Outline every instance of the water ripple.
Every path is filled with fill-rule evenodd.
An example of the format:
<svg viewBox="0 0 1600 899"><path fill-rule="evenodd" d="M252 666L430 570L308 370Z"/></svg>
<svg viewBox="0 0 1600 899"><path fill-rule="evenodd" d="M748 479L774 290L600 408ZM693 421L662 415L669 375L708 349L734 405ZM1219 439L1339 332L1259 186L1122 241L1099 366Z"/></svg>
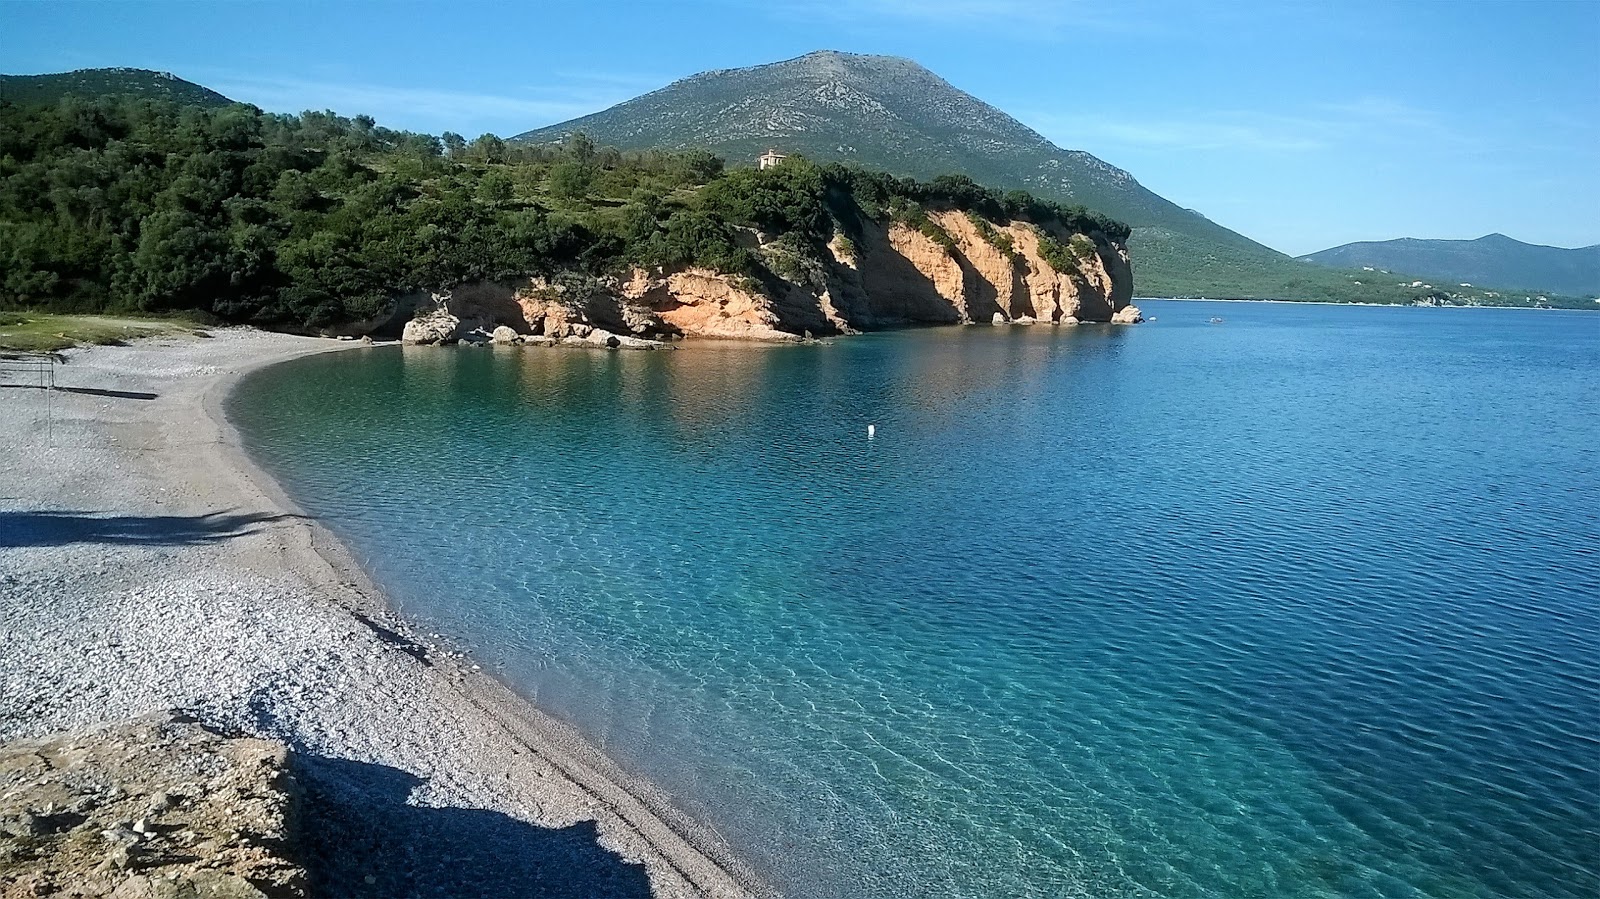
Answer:
<svg viewBox="0 0 1600 899"><path fill-rule="evenodd" d="M1130 329L960 329L858 338L818 348L709 347L669 354L383 350L307 358L250 379L232 409L256 450L299 500L342 533L407 611L475 645L488 665L704 816L792 896L1402 897L1592 897L1600 893L1600 478L1600 336L1583 316L1512 312L1161 304L1159 324Z"/></svg>

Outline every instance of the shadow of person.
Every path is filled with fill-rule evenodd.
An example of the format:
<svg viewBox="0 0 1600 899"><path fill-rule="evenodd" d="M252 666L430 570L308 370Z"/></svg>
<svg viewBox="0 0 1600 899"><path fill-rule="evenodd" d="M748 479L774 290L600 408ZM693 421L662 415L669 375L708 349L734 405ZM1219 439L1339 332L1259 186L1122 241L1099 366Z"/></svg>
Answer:
<svg viewBox="0 0 1600 899"><path fill-rule="evenodd" d="M142 400L153 400L158 398L158 394L151 392L116 390L110 389L64 386L57 385L54 389L61 392L110 398Z"/></svg>
<svg viewBox="0 0 1600 899"><path fill-rule="evenodd" d="M648 899L652 893L643 864L629 863L599 843L596 823L587 820L562 828L543 827L482 809L418 807L406 802L422 779L388 766L297 753L294 767L303 790L299 851L311 875L311 895L349 897L483 897L499 899Z"/></svg>
<svg viewBox="0 0 1600 899"><path fill-rule="evenodd" d="M218 512L192 516L132 516L61 510L0 512L0 547L27 547L60 546L77 543L144 546L208 544L256 533L265 524L295 516L248 513Z"/></svg>

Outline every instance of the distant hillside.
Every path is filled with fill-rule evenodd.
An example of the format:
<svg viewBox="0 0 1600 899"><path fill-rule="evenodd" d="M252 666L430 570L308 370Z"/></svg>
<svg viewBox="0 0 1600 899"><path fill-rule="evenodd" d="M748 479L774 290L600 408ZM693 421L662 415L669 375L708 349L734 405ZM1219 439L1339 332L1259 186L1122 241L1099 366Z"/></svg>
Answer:
<svg viewBox="0 0 1600 899"><path fill-rule="evenodd" d="M1308 266L1182 208L1143 187L1128 173L1084 152L1060 148L1004 112L960 90L912 60L821 51L784 62L698 74L598 113L518 135L519 141L552 142L580 130L600 143L626 148L709 149L736 163L749 163L768 147L822 161L842 160L921 179L957 171L996 188L1023 188L1045 198L1084 205L1133 225L1132 250L1138 291L1144 295L1403 301L1408 297L1374 294L1375 286L1357 284L1359 277ZM1084 103L1109 102L1093 96Z"/></svg>
<svg viewBox="0 0 1600 899"><path fill-rule="evenodd" d="M1299 257L1321 265L1348 269L1368 267L1376 269L1409 272L1455 285L1465 283L1595 297L1600 297L1600 245L1571 249L1528 244L1497 233L1472 240L1435 240L1408 238L1377 242L1356 242Z"/></svg>
<svg viewBox="0 0 1600 899"><path fill-rule="evenodd" d="M89 98L105 96L138 96L206 107L226 106L234 102L224 95L177 77L171 73L121 67L113 68L83 69L65 73L36 75L0 75L0 99L21 105L53 104L68 94Z"/></svg>

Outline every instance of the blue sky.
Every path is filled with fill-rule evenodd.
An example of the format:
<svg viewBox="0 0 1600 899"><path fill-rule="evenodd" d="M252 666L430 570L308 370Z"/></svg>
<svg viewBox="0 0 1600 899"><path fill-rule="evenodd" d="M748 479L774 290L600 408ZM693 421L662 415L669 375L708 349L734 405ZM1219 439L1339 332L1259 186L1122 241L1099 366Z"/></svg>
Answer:
<svg viewBox="0 0 1600 899"><path fill-rule="evenodd" d="M1296 255L1351 241L1401 237L1473 238L1496 230L1530 242L1569 246L1600 243L1600 0L1452 0L1328 3L1017 2L1013 0L773 0L769 2L325 3L89 3L0 1L0 72L35 73L114 64L166 70L270 110L332 108L344 114L369 113L393 128L507 135L591 112L701 70L760 64L823 48L907 56L1023 121L1063 147L1086 150L1126 170L1156 192L1270 246Z"/></svg>

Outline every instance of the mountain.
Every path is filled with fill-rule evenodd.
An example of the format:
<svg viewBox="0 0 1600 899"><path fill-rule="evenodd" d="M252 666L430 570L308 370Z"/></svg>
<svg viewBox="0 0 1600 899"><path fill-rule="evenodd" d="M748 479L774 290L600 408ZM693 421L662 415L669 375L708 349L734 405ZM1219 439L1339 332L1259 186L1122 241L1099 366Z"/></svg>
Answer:
<svg viewBox="0 0 1600 899"><path fill-rule="evenodd" d="M1474 240L1437 240L1406 238L1386 241L1352 243L1299 257L1306 261L1339 268L1364 268L1409 272L1454 284L1490 285L1592 297L1600 296L1600 245L1571 249L1528 244L1496 232Z"/></svg>
<svg viewBox="0 0 1600 899"><path fill-rule="evenodd" d="M168 73L134 68L119 67L76 70L64 73L36 75L0 75L0 99L21 105L53 104L70 94L88 98L116 95L134 96L168 100L184 104L214 107L226 106L234 102L226 96Z"/></svg>
<svg viewBox="0 0 1600 899"><path fill-rule="evenodd" d="M1367 298L1349 275L1306 265L1180 207L1140 185L1132 175L1085 152L1060 148L1006 113L962 91L914 61L894 57L820 51L779 63L701 73L595 114L517 135L523 141L552 142L580 130L600 143L625 148L707 148L735 162L752 161L768 147L822 161L841 160L920 179L958 171L992 187L1025 189L1041 197L1081 204L1129 223L1135 229L1129 245L1134 257L1138 289L1142 295L1332 299ZM1093 93L1084 102L1115 102Z"/></svg>

